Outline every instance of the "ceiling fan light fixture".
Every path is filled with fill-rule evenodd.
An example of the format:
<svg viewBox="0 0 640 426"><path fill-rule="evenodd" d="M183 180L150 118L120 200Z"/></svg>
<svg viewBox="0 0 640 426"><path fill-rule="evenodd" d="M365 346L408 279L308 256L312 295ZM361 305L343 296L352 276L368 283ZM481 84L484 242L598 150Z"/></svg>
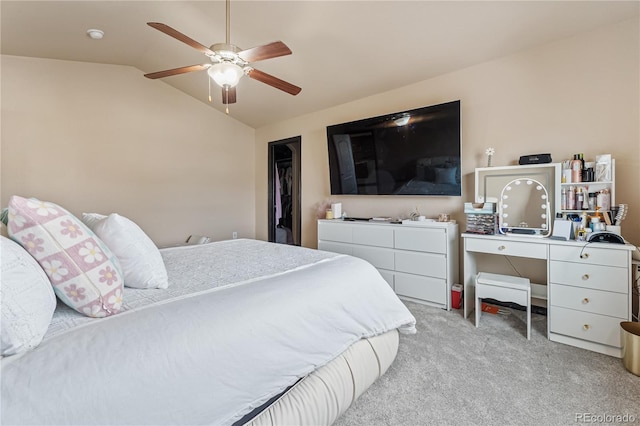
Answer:
<svg viewBox="0 0 640 426"><path fill-rule="evenodd" d="M208 69L208 73L215 83L221 87L235 87L244 73L242 68L236 64L228 62L215 63Z"/></svg>

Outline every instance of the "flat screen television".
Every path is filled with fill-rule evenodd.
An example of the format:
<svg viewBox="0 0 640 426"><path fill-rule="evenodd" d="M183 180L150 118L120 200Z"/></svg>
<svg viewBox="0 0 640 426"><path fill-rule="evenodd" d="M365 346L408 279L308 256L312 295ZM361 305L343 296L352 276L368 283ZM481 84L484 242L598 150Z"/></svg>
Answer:
<svg viewBox="0 0 640 426"><path fill-rule="evenodd" d="M388 195L424 195L461 196L460 170L461 160L460 100L346 123L327 126L331 194Z"/></svg>

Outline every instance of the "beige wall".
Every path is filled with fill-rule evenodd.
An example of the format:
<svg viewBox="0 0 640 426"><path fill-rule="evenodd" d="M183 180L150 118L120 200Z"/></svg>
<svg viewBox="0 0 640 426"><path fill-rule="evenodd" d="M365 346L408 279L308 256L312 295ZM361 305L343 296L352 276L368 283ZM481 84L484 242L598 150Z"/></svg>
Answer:
<svg viewBox="0 0 640 426"><path fill-rule="evenodd" d="M630 204L630 214L623 224L624 237L640 245L640 191L639 57L638 20L633 20L567 39L306 116L254 130L159 82L141 78L141 71L128 67L6 56L2 56L1 165L0 177L1 205L5 205L12 194L38 197L59 203L77 214L88 210L106 213L115 211L133 218L160 245L173 244L193 233L210 235L216 239L229 238L234 229L242 237L267 238L267 142L302 135L302 192L303 246L316 247L316 212L319 204L328 200L343 201L343 209L351 215L405 216L416 207L429 217L447 211L464 226L463 202L473 199L473 168L485 165L485 148L496 147L493 165L513 164L521 154L550 152L556 162L583 151L588 159L600 153L610 153L617 159L617 201ZM457 99L462 100L463 197L330 196L325 129L328 125Z"/></svg>
<svg viewBox="0 0 640 426"><path fill-rule="evenodd" d="M205 234L217 239L230 239L233 231L238 231L240 237L253 237L255 218L254 130L159 81L145 79L140 71L130 67L7 56L2 56L1 141L1 205L5 207L11 195L32 196L57 203L78 215L86 211L105 213L117 212L130 218L140 225L158 245L167 245L183 241L189 234Z"/></svg>
<svg viewBox="0 0 640 426"><path fill-rule="evenodd" d="M575 37L535 48L375 96L262 128L256 130L256 238L267 238L267 142L297 135L302 135L302 242L304 246L315 247L317 237L315 217L318 203L328 199L343 202L343 209L351 216L406 216L416 207L429 218L441 212L449 213L464 226L463 202L473 200L473 174L475 167L486 166L485 148L495 147L494 166L516 164L520 155L550 152L554 161L560 161L582 151L588 160L601 153L611 153L616 160L617 176L617 202L630 204L629 217L623 222L623 235L634 244L640 244L640 187L639 32L638 20L634 19ZM461 99L462 117L462 152L463 182L462 197L330 196L325 126L339 123L454 100Z"/></svg>

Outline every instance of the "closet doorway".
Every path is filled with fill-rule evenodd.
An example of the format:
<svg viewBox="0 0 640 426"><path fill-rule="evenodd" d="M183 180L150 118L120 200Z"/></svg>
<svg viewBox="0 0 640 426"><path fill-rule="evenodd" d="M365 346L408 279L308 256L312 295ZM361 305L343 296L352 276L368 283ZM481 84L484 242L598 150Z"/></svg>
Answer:
<svg viewBox="0 0 640 426"><path fill-rule="evenodd" d="M268 143L268 187L269 197L268 216L269 228L268 237L270 242L280 243L301 246L301 208L300 204L301 160L301 136Z"/></svg>

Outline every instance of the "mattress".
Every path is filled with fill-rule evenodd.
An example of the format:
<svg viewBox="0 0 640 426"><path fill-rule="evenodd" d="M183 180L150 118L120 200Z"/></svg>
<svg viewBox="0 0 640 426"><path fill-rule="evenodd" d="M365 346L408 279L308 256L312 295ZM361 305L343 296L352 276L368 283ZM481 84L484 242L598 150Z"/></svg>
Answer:
<svg viewBox="0 0 640 426"><path fill-rule="evenodd" d="M336 257L333 253L283 245L278 245L247 239L219 241L211 244L182 246L161 249L160 252L167 269L170 285L168 289L138 289L126 287L122 311L131 311L155 304L192 296L218 288L231 285L236 285L269 276L273 276L309 266ZM93 318L81 315L63 303L59 303L44 340L50 338L80 325L92 322Z"/></svg>
<svg viewBox="0 0 640 426"><path fill-rule="evenodd" d="M2 424L233 424L282 393L294 395L302 390L314 371L329 365L357 342L398 329L402 332L415 332L415 320L374 268L362 259L314 250L250 240L235 240L223 242L161 250L171 282L167 290L125 290L123 313L106 318L95 319L84 317L63 307L58 308L48 334L38 348L21 356L2 359Z"/></svg>

